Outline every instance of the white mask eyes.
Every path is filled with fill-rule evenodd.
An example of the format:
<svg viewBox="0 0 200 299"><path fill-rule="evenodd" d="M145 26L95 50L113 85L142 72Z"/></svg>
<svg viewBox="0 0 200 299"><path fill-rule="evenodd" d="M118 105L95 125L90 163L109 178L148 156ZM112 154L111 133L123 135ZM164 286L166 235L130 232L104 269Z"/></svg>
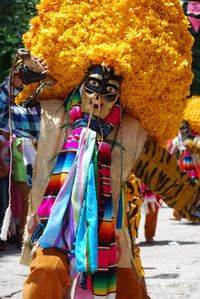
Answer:
<svg viewBox="0 0 200 299"><path fill-rule="evenodd" d="M107 92L110 93L114 93L118 91L119 90L115 87L111 86L107 86L106 89Z"/></svg>
<svg viewBox="0 0 200 299"><path fill-rule="evenodd" d="M91 86L95 87L99 87L99 82L98 81L94 79L90 79L88 82L90 85L91 83Z"/></svg>

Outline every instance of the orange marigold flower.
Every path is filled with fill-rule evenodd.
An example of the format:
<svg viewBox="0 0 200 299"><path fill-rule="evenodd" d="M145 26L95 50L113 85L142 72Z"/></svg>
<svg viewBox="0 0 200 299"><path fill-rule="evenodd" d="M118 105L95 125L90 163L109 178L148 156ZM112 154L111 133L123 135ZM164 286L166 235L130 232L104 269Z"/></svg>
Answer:
<svg viewBox="0 0 200 299"><path fill-rule="evenodd" d="M200 135L200 96L192 96L188 101L188 103L184 112L184 116L183 119L188 121L192 128L196 133Z"/></svg>
<svg viewBox="0 0 200 299"><path fill-rule="evenodd" d="M121 98L124 107L130 110L133 116L138 119L147 131L160 142L164 142L174 135L183 117L183 112L192 78L191 65L191 53L192 39L188 31L188 22L184 14L179 0L95 0L42 0L38 7L38 15L31 22L31 28L23 37L25 45L30 50L32 54L44 57L48 65L58 82L53 88L44 90L41 95L41 99L59 98L64 99L69 93L74 88L81 82L87 69L91 64L104 63L115 68L115 72L123 74ZM29 86L20 96L24 97L31 91Z"/></svg>

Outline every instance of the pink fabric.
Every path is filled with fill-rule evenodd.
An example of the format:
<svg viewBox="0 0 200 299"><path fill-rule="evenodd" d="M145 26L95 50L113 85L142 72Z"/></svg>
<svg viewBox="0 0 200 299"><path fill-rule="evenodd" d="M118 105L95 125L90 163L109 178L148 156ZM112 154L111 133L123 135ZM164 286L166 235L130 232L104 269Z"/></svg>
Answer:
<svg viewBox="0 0 200 299"><path fill-rule="evenodd" d="M188 16L188 18L192 26L196 33L197 32L198 32L200 28L200 19L198 19Z"/></svg>
<svg viewBox="0 0 200 299"><path fill-rule="evenodd" d="M189 14L199 15L200 13L200 2L192 1L191 1L188 3L187 12Z"/></svg>
<svg viewBox="0 0 200 299"><path fill-rule="evenodd" d="M78 149L80 134L81 134L82 128L78 128L74 130L73 130L69 136L67 140L67 142L64 142L62 148L62 150L67 150L67 149L71 151L73 151L73 149Z"/></svg>
<svg viewBox="0 0 200 299"><path fill-rule="evenodd" d="M45 216L50 215L50 212L53 204L55 200L53 199L55 198L44 198L42 203L43 204L39 206L38 211L38 215L47 215Z"/></svg>
<svg viewBox="0 0 200 299"><path fill-rule="evenodd" d="M115 128L116 127L119 125L120 121L120 108L118 106L114 106L111 111L104 119L105 122L114 124Z"/></svg>
<svg viewBox="0 0 200 299"><path fill-rule="evenodd" d="M69 115L72 121L74 122L78 119L83 118L83 112L82 114L80 106L75 106L69 111Z"/></svg>
<svg viewBox="0 0 200 299"><path fill-rule="evenodd" d="M142 184L142 188L143 202L150 203L154 202L155 204L155 208L157 209L162 205L162 201L161 197L156 194L149 189L143 182Z"/></svg>
<svg viewBox="0 0 200 299"><path fill-rule="evenodd" d="M74 299L94 299L94 297L92 293L89 289L85 290L79 287L78 283L76 283L75 291L74 295Z"/></svg>

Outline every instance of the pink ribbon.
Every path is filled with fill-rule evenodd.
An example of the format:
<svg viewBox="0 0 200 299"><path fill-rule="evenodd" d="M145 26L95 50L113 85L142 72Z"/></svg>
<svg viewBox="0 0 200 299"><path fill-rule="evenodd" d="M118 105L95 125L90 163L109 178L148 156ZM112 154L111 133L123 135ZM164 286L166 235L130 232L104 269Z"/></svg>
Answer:
<svg viewBox="0 0 200 299"><path fill-rule="evenodd" d="M198 19L191 17L188 16L188 18L192 26L196 33L197 32L198 32L200 28L200 19Z"/></svg>

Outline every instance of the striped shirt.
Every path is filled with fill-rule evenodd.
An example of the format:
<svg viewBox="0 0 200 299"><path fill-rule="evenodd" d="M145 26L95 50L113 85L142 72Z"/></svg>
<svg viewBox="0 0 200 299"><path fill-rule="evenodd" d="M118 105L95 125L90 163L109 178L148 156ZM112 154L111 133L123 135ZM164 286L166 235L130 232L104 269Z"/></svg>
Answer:
<svg viewBox="0 0 200 299"><path fill-rule="evenodd" d="M41 109L39 104L33 107L28 107L26 108L12 104L11 107L12 133L20 137L34 138L38 140L39 139L40 123L40 115ZM2 129L9 132L9 111L8 106L9 92L8 94L9 86L9 81L7 78L4 83L0 85L0 129ZM14 92L16 96L21 90L15 89Z"/></svg>

